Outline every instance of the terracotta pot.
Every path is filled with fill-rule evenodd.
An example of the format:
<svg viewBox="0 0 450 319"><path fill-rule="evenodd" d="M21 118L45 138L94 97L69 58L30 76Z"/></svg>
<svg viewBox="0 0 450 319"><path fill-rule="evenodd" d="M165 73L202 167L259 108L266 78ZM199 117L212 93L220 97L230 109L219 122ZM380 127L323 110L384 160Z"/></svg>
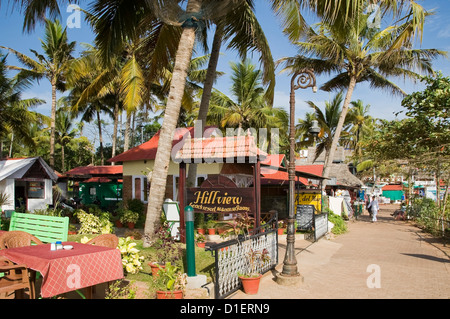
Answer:
<svg viewBox="0 0 450 319"><path fill-rule="evenodd" d="M204 236L205 232L205 229L201 228L198 228L197 231L198 234L203 234Z"/></svg>
<svg viewBox="0 0 450 319"><path fill-rule="evenodd" d="M158 272L160 269L158 266L158 263L154 262L150 262L152 263L148 263L151 268L152 272L152 276L155 277L159 276L158 275ZM159 265L161 268L165 268L165 265L161 264L159 264Z"/></svg>
<svg viewBox="0 0 450 319"><path fill-rule="evenodd" d="M261 274L257 277L243 277L239 276L239 279L240 277L242 283L243 289L245 293L250 295L257 294L259 288L260 280L262 276Z"/></svg>
<svg viewBox="0 0 450 319"><path fill-rule="evenodd" d="M120 220L116 220L115 223L116 227L120 228L124 226L123 225L121 221Z"/></svg>
<svg viewBox="0 0 450 319"><path fill-rule="evenodd" d="M157 295L157 299L183 299L183 292L180 290L176 291L156 291Z"/></svg>
<svg viewBox="0 0 450 319"><path fill-rule="evenodd" d="M199 242L198 241L197 246L201 248L205 248L205 244L207 243L203 242Z"/></svg>
<svg viewBox="0 0 450 319"><path fill-rule="evenodd" d="M278 235L283 235L285 230L285 228L278 228Z"/></svg>
<svg viewBox="0 0 450 319"><path fill-rule="evenodd" d="M208 234L211 235L215 235L216 233L216 229L215 228L212 228L208 229Z"/></svg>
<svg viewBox="0 0 450 319"><path fill-rule="evenodd" d="M129 229L134 229L135 223L128 222L127 225Z"/></svg>

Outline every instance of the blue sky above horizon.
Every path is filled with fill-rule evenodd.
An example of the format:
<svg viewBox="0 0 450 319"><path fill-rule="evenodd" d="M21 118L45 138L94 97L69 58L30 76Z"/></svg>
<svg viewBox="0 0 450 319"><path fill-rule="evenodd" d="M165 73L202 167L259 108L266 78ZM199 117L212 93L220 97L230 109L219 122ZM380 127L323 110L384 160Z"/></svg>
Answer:
<svg viewBox="0 0 450 319"><path fill-rule="evenodd" d="M30 49L34 49L41 53L40 40L44 34L42 25L38 25L32 33L26 33L22 32L23 16L16 10L12 10L11 5L7 1L0 6L0 45L12 48L26 54L31 54ZM418 2L428 10L434 10L435 14L429 17L426 22L421 45L416 45L417 48L434 48L450 52L450 0L427 0ZM267 0L256 0L256 14L270 44L273 57L275 61L283 57L296 55L296 49L282 33L280 21L272 12ZM361 99L366 104L371 104L370 114L375 117L390 120L395 118L394 113L402 110L400 97L394 97L383 91L370 89L367 84L358 84L353 96L353 100ZM296 118L303 118L306 112L311 111L305 101L311 100L319 106L323 106L326 101L332 99L335 93L331 93L320 91L314 94L311 89L296 91ZM239 58L236 52L225 50L223 45L218 70L227 73L217 81L216 88L229 95L230 79L230 62L239 62ZM277 68L274 106L289 109L290 78L289 74L281 74ZM36 97L49 101L44 105L39 106L35 110L47 116L50 112L51 93L49 84L43 79L40 84L36 84L24 93L24 97ZM90 28L83 22L83 14L81 28L68 28L69 41L77 41L77 52L82 51L81 43L93 43L94 36ZM407 93L422 90L423 86L419 83L414 84L409 80L392 80ZM448 58L439 58L433 62L434 69L441 72L446 76L450 76L450 66ZM64 25L71 12L66 12L65 8L61 8L62 14L61 20ZM318 87L329 79L322 76L317 78ZM11 55L8 59L8 64L19 64ZM258 56L254 55L254 63L258 66ZM83 1L80 7L84 8L87 1ZM63 95L59 92L58 98Z"/></svg>

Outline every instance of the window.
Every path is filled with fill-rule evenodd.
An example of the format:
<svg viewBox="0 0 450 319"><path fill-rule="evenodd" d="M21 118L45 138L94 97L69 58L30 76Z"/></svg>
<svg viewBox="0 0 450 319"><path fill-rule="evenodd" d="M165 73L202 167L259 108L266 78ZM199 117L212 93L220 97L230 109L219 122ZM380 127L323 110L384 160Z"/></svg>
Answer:
<svg viewBox="0 0 450 319"><path fill-rule="evenodd" d="M138 199L147 204L148 198L149 184L146 176L133 176L132 179L132 193L133 199Z"/></svg>
<svg viewBox="0 0 450 319"><path fill-rule="evenodd" d="M45 198L45 183L43 182L27 182L27 194L28 198L33 199L41 199Z"/></svg>

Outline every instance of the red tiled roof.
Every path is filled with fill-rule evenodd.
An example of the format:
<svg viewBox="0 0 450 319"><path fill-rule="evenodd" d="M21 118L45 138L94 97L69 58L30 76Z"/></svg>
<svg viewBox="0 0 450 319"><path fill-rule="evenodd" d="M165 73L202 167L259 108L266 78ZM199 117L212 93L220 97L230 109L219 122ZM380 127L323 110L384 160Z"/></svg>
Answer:
<svg viewBox="0 0 450 319"><path fill-rule="evenodd" d="M112 162L123 162L130 161L147 160L151 160L155 159L159 141L160 131L158 131L150 140L110 159L107 161ZM194 127L190 127L188 128L177 128L174 133L174 136L172 142L172 147L178 143L189 134L192 137L194 137ZM210 126L205 128L205 131L214 128Z"/></svg>
<svg viewBox="0 0 450 319"><path fill-rule="evenodd" d="M123 172L123 166L121 165L117 165L113 166L92 166L78 167L66 172L66 175L115 175L122 174Z"/></svg>
<svg viewBox="0 0 450 319"><path fill-rule="evenodd" d="M184 142L177 151L174 159L178 161L183 161L202 158L206 161L211 160L220 160L232 158L254 158L258 156L265 158L267 154L259 149L256 145L252 136L228 136L226 137L216 137L199 139L195 138L189 140L185 140Z"/></svg>
<svg viewBox="0 0 450 319"><path fill-rule="evenodd" d="M272 166L281 167L286 167L285 156L284 154L269 154L262 162L261 160L261 164L264 164Z"/></svg>
<svg viewBox="0 0 450 319"><path fill-rule="evenodd" d="M401 185L385 185L382 189L382 191L397 190L402 190L403 188L403 186Z"/></svg>
<svg viewBox="0 0 450 319"><path fill-rule="evenodd" d="M267 167L261 167L261 173L263 176L261 180L263 184L273 184L280 183L282 184L289 181L289 176L288 172L282 171L278 171L274 169ZM322 176L323 165L305 165L301 166L296 166L296 172L302 172ZM303 177L299 177L295 179L299 181L304 185L308 185L308 178Z"/></svg>

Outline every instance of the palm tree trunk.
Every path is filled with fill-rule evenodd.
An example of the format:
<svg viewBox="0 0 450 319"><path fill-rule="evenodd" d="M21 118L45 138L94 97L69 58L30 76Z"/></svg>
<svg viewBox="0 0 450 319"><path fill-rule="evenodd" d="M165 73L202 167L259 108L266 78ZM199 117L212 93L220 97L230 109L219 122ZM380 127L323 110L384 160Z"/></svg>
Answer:
<svg viewBox="0 0 450 319"><path fill-rule="evenodd" d="M112 148L112 157L115 157L116 151L117 138L118 126L119 108L119 101L117 97L114 109L114 125L113 129ZM113 162L110 164L113 166L116 164Z"/></svg>
<svg viewBox="0 0 450 319"><path fill-rule="evenodd" d="M129 149L130 141L130 133L131 117L131 113L128 111L126 111L126 116L127 114L125 129L124 146L124 152L128 150Z"/></svg>
<svg viewBox="0 0 450 319"><path fill-rule="evenodd" d="M102 131L101 124L100 113L97 109L97 118L99 133L100 152L101 160L101 165L104 165L104 159L103 144Z"/></svg>
<svg viewBox="0 0 450 319"><path fill-rule="evenodd" d="M206 123L210 100L213 86L215 81L218 62L220 54L221 43L222 43L223 26L221 24L217 25L214 37L205 81L203 89L202 97L199 109L198 119L200 128L200 132L198 132L202 138ZM197 173L197 163L193 163L189 165L189 169L187 178L186 182L187 186L193 187L195 184Z"/></svg>
<svg viewBox="0 0 450 319"><path fill-rule="evenodd" d="M195 28L191 27L184 27L182 33L177 51L172 79L163 122L161 128L158 149L156 155L149 194L149 200L144 231L144 247L149 247L152 242L159 223L161 212L165 194L168 171L172 147L173 134L176 128L178 120L189 66L195 42ZM201 0L189 0L186 12L199 12L201 7Z"/></svg>
<svg viewBox="0 0 450 319"><path fill-rule="evenodd" d="M51 82L52 90L52 95L51 116L51 125L50 146L50 158L49 163L51 168L55 168L55 133L56 111L56 79L52 78Z"/></svg>
<svg viewBox="0 0 450 319"><path fill-rule="evenodd" d="M63 143L61 146L61 160L62 168L61 173L64 173L65 171L65 148Z"/></svg>
<svg viewBox="0 0 450 319"><path fill-rule="evenodd" d="M334 156L345 120L349 107L354 89L356 85L356 76L351 76L349 85L344 102L337 126L334 134L329 153L324 166L323 172L323 176L328 178L331 168L333 162ZM322 184L322 191L325 191L326 186L328 181L325 179Z"/></svg>

